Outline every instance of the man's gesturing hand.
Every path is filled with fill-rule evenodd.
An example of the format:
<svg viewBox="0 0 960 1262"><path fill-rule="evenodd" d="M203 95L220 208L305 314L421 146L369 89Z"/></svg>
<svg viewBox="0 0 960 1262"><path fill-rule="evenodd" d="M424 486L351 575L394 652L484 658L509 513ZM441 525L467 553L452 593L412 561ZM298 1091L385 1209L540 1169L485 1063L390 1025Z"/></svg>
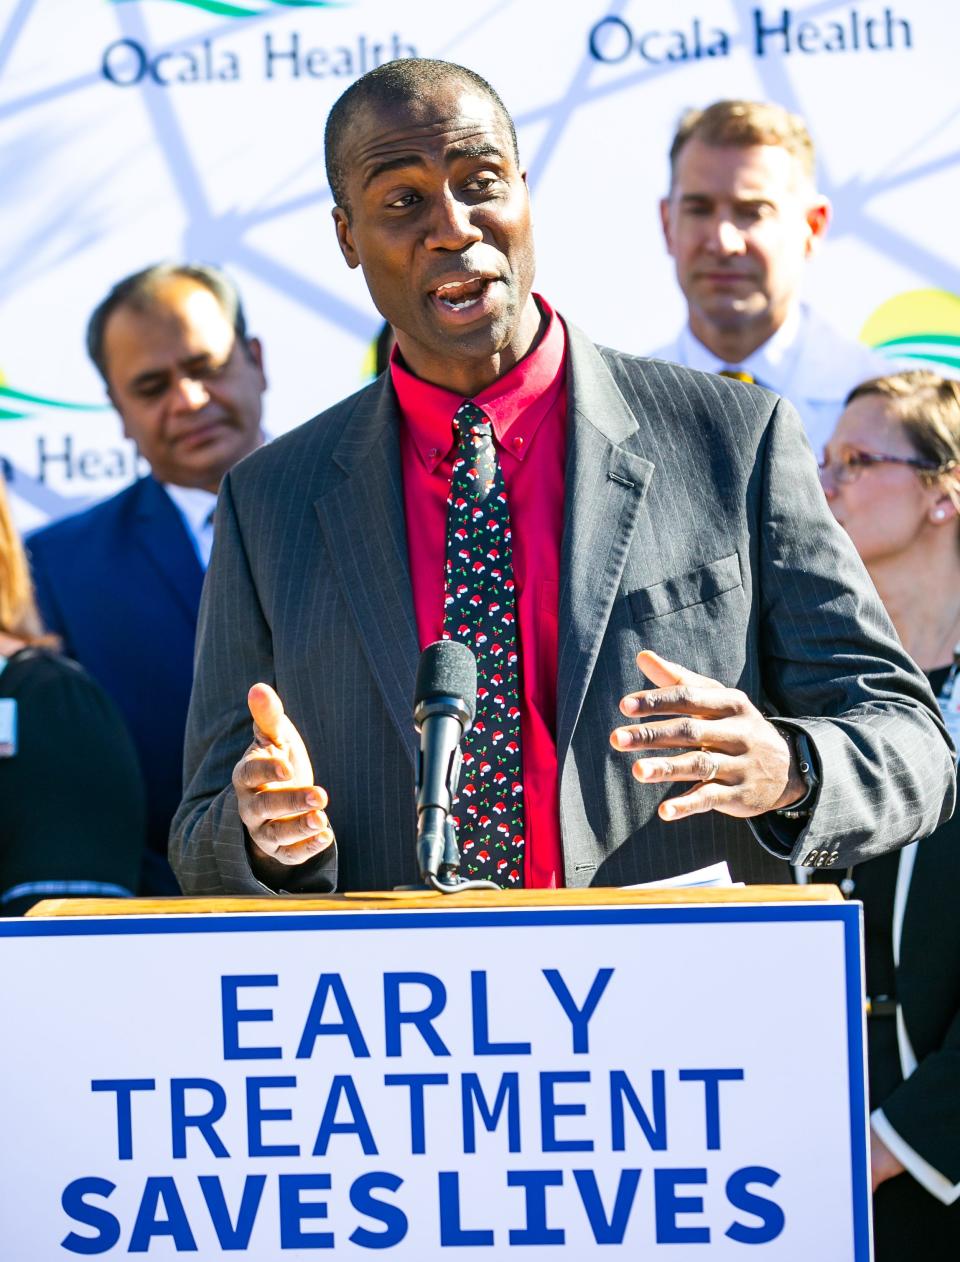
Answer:
<svg viewBox="0 0 960 1262"><path fill-rule="evenodd" d="M767 721L744 694L644 650L638 654L637 665L656 687L627 695L619 702L622 714L644 721L613 730L610 741L616 749L632 752L678 749L686 751L669 757L645 757L633 762L632 773L641 783L694 782L693 788L660 804L658 814L668 821L712 810L744 818L787 807L801 799L807 791L788 742L772 724Z"/></svg>
<svg viewBox="0 0 960 1262"><path fill-rule="evenodd" d="M309 756L297 729L285 714L277 693L269 685L257 683L248 692L248 704L254 723L254 739L234 769L232 780L237 796L240 815L254 846L264 855L284 865L298 865L332 845L334 835L324 810L328 800L325 790L313 783L313 771Z"/></svg>

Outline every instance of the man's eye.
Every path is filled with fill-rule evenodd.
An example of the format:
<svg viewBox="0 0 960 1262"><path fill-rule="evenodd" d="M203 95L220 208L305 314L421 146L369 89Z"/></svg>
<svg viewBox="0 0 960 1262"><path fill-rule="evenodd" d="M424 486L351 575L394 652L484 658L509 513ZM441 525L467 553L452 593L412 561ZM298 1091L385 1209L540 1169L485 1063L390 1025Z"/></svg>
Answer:
<svg viewBox="0 0 960 1262"><path fill-rule="evenodd" d="M403 194L399 197L387 203L388 208L406 209L415 204L420 200L417 194L411 192Z"/></svg>
<svg viewBox="0 0 960 1262"><path fill-rule="evenodd" d="M493 186L498 183L498 178L492 175L473 176L464 186L466 190L477 192L486 192Z"/></svg>

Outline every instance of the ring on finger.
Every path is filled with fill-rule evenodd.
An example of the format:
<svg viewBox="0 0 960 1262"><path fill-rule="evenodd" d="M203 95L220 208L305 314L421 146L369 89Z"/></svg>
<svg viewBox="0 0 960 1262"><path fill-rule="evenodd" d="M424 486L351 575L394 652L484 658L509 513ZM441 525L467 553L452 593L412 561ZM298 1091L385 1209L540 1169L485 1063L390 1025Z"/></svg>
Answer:
<svg viewBox="0 0 960 1262"><path fill-rule="evenodd" d="M719 760L715 757L711 757L710 762L710 768L709 773L702 778L704 782L709 782L717 778L720 768Z"/></svg>

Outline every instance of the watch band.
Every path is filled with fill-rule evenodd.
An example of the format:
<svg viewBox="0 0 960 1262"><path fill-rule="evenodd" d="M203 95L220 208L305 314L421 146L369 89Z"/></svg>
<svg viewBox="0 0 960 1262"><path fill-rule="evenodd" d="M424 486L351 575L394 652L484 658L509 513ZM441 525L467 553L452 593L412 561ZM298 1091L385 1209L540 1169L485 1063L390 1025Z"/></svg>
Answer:
<svg viewBox="0 0 960 1262"><path fill-rule="evenodd" d="M815 756L808 738L804 732L791 727L785 727L771 720L790 745L796 761L796 766L806 786L806 792L801 799L787 807L779 809L774 813L786 819L798 820L807 818L815 803L820 784L820 779Z"/></svg>

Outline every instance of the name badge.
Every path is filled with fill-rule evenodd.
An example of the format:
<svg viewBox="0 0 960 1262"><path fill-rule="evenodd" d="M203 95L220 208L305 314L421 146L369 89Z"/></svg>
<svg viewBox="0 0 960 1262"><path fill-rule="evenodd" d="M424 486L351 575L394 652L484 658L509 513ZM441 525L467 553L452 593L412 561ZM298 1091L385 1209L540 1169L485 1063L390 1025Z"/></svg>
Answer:
<svg viewBox="0 0 960 1262"><path fill-rule="evenodd" d="M0 698L0 757L13 757L17 752L17 701L13 698Z"/></svg>

